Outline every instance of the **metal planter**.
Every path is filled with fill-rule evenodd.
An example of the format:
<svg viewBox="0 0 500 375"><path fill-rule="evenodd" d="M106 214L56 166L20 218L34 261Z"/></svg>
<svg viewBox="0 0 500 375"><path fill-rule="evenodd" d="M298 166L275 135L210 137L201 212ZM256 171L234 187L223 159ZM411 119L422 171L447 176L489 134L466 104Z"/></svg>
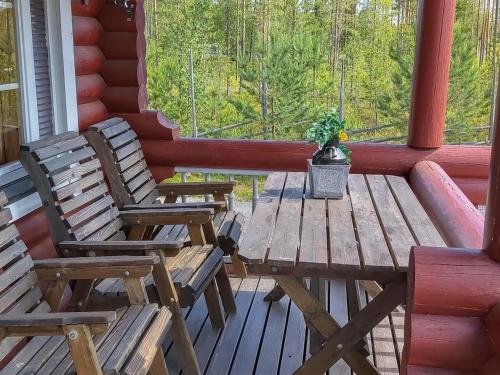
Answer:
<svg viewBox="0 0 500 375"><path fill-rule="evenodd" d="M345 164L325 165L313 165L312 160L308 160L309 179L311 195L315 198L319 198L342 199L346 191L346 190L350 168L350 164L346 163Z"/></svg>

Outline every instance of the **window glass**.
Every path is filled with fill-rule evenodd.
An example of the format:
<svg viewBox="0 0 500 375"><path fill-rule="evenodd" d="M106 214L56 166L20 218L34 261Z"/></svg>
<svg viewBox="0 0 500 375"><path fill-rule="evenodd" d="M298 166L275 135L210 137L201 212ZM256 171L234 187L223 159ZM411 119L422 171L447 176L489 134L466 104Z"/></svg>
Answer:
<svg viewBox="0 0 500 375"><path fill-rule="evenodd" d="M12 1L0 1L0 165L16 159L17 159L19 149L20 129L20 119L19 112L20 108L19 97L19 91L17 66L16 43L13 5Z"/></svg>

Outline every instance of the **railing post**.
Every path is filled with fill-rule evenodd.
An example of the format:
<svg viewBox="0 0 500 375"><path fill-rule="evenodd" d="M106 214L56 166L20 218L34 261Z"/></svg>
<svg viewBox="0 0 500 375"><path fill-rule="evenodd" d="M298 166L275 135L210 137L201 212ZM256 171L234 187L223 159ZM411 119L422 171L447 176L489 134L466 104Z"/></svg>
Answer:
<svg viewBox="0 0 500 375"><path fill-rule="evenodd" d="M252 213L254 212L259 198L258 189L258 176L253 176L252 179Z"/></svg>
<svg viewBox="0 0 500 375"><path fill-rule="evenodd" d="M230 211L234 210L234 203L235 195L234 190L230 192L228 196L228 208ZM229 181L232 182L234 181L234 175L229 175Z"/></svg>
<svg viewBox="0 0 500 375"><path fill-rule="evenodd" d="M206 177L205 178L205 182L210 182L211 180L211 175L207 173L203 175ZM210 194L206 194L205 197L205 202L210 202L211 200L211 198Z"/></svg>
<svg viewBox="0 0 500 375"><path fill-rule="evenodd" d="M187 179L186 178L186 174L185 172L181 172L181 179L182 183L186 183ZM185 203L187 202L187 197L186 195L182 195L181 198L182 202Z"/></svg>

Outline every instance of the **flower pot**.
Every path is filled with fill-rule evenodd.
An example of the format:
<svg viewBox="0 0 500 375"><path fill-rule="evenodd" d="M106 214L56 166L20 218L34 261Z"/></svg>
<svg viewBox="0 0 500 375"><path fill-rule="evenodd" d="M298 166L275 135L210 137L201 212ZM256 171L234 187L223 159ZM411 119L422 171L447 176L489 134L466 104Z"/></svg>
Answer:
<svg viewBox="0 0 500 375"><path fill-rule="evenodd" d="M346 191L346 190L350 168L350 164L346 162L347 163L328 165L313 165L312 160L308 160L308 165L310 189L311 195L315 198L319 198L342 199Z"/></svg>

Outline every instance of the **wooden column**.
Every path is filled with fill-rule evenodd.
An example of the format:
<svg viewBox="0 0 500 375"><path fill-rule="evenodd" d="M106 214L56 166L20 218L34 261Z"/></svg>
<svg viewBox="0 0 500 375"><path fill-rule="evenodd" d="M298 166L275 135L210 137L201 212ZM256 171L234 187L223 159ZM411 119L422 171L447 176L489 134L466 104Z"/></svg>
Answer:
<svg viewBox="0 0 500 375"><path fill-rule="evenodd" d="M497 94L497 101L494 125L493 126L493 133L489 181L487 210L486 210L484 231L483 242L483 246L488 255L495 260L500 261L500 132L498 128L500 125L500 98ZM499 90L500 93L500 85Z"/></svg>
<svg viewBox="0 0 500 375"><path fill-rule="evenodd" d="M448 82L451 58L451 51L453 36L453 29L455 14L456 0L421 0L420 3L416 51L414 68L412 100L408 133L408 145L417 148L438 148L443 144L445 118L448 90Z"/></svg>

